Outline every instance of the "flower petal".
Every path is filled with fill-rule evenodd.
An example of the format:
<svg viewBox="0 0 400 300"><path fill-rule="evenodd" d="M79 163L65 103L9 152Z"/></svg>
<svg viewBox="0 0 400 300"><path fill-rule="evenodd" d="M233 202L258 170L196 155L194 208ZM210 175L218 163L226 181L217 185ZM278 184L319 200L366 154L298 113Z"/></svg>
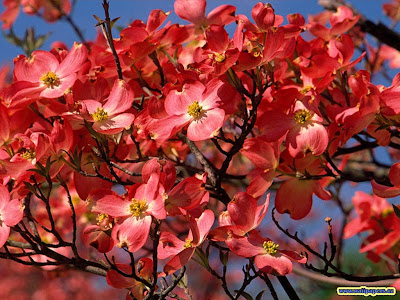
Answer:
<svg viewBox="0 0 400 300"><path fill-rule="evenodd" d="M160 242L159 242L157 254L159 259L163 259L176 255L184 249L184 242L178 238L175 234L168 232L163 232L161 233L160 238Z"/></svg>
<svg viewBox="0 0 400 300"><path fill-rule="evenodd" d="M100 133L107 134L114 134L118 133L131 126L135 118L136 117L132 114L128 113L124 113L117 115L113 116L106 120L102 121L98 121L93 124L93 129L98 132Z"/></svg>
<svg viewBox="0 0 400 300"><path fill-rule="evenodd" d="M131 108L132 104L134 100L134 93L132 89L128 84L128 83L122 80L117 79L114 83L113 87L110 93L110 95L103 107L104 109L110 116L122 113Z"/></svg>
<svg viewBox="0 0 400 300"><path fill-rule="evenodd" d="M11 201L3 208L1 217L5 224L10 227L14 226L20 222L22 220L23 216L23 210L24 208L21 202L21 200L15 199Z"/></svg>
<svg viewBox="0 0 400 300"><path fill-rule="evenodd" d="M4 222L0 222L0 248L3 247L7 240L10 234L10 227L7 226Z"/></svg>
<svg viewBox="0 0 400 300"><path fill-rule="evenodd" d="M213 137L222 126L224 121L225 114L224 110L218 108L214 108L204 113L205 115L198 120L194 120L189 124L187 132L188 137L193 141L200 141L209 139Z"/></svg>
<svg viewBox="0 0 400 300"><path fill-rule="evenodd" d="M195 248L187 248L175 256L166 264L164 268L164 272L168 275L175 272L184 266L190 259L193 255L195 251Z"/></svg>
<svg viewBox="0 0 400 300"><path fill-rule="evenodd" d="M86 200L91 211L99 213L105 213L113 217L123 217L129 215L129 206L130 202L124 200L114 192L110 190L106 189L98 189L91 192Z"/></svg>
<svg viewBox="0 0 400 300"><path fill-rule="evenodd" d="M288 274L291 273L292 269L292 263L290 259L283 255L282 255L278 252L277 254L273 256L268 254L261 255L257 255L254 260L254 261L256 265L262 272L283 276Z"/></svg>

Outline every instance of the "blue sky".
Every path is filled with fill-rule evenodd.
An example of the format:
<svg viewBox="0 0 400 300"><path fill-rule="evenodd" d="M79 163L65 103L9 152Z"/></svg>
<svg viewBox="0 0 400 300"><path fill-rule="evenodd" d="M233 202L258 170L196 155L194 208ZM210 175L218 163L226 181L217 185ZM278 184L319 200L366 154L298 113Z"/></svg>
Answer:
<svg viewBox="0 0 400 300"><path fill-rule="evenodd" d="M110 11L111 17L121 17L117 24L121 26L125 26L135 19L143 19L145 22L150 11L157 8L167 11L173 11L174 0L110 0ZM75 40L79 40L68 23L62 21L51 24L45 22L38 17L34 16L28 16L21 13L18 18L14 26L14 30L17 35L22 36L27 27L34 27L38 34L53 32L47 42L43 45L42 49L49 50L52 42L59 40L66 42L70 47ZM91 16L95 14L102 18L104 15L101 4L102 0L78 0L72 16L72 17L81 29L87 39L93 39L96 34L96 20ZM314 14L323 10L317 3L317 0L270 0L269 2L274 6L276 13L285 16L288 14L297 12L302 14L306 17L310 14ZM369 18L374 21L381 19L385 20L382 15L382 4L390 0L354 0L350 2L364 14ZM208 2L207 11L223 4L227 4L236 5L238 13L246 15L250 17L252 7L259 1L251 0L228 0L222 1L213 0ZM13 58L19 54L22 54L22 50L12 45L1 34L0 39L1 50L0 53L0 64L11 63ZM167 19L174 23L178 22L185 23L185 21L179 19L176 14L172 13ZM3 6L0 11L4 11Z"/></svg>

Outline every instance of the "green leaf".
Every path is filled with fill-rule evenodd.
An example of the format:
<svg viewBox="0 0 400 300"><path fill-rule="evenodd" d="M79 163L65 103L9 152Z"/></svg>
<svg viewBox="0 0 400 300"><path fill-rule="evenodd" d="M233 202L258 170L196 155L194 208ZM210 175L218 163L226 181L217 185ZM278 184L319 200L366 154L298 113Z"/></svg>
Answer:
<svg viewBox="0 0 400 300"><path fill-rule="evenodd" d="M111 19L111 23L110 21L111 28L113 28L115 24L120 18L121 17L118 17L112 20Z"/></svg>
<svg viewBox="0 0 400 300"><path fill-rule="evenodd" d="M399 218L400 218L400 210L396 205L392 204L394 211L395 215Z"/></svg>
<svg viewBox="0 0 400 300"><path fill-rule="evenodd" d="M95 15L92 16L99 22L94 26L98 26L101 25L105 23L106 22L97 16Z"/></svg>
<svg viewBox="0 0 400 300"><path fill-rule="evenodd" d="M248 300L254 300L251 295L243 291L242 293L241 291L241 295ZM240 290L235 290L235 293L238 293L239 291Z"/></svg>
<svg viewBox="0 0 400 300"><path fill-rule="evenodd" d="M33 185L28 182L24 181L23 183L24 183L26 189L30 191L32 193L36 193L36 189Z"/></svg>
<svg viewBox="0 0 400 300"><path fill-rule="evenodd" d="M35 31L33 27L30 27L26 29L26 30L23 38L18 37L14 32L12 28L10 30L8 34L4 33L6 39L11 43L23 49L27 56L30 56L32 52L40 48L47 39L51 34L52 33L48 33L44 35L37 35L36 37Z"/></svg>
<svg viewBox="0 0 400 300"><path fill-rule="evenodd" d="M256 296L256 300L261 300L262 298L263 293L266 291L265 289L263 290Z"/></svg>
<svg viewBox="0 0 400 300"><path fill-rule="evenodd" d="M374 130L375 132L386 129L390 127L390 125L386 124L384 125L382 125L378 127Z"/></svg>
<svg viewBox="0 0 400 300"><path fill-rule="evenodd" d="M206 250L205 254L208 259L210 254L211 243L209 243L206 248Z"/></svg>
<svg viewBox="0 0 400 300"><path fill-rule="evenodd" d="M181 279L177 285L178 287L183 288L181 289L187 288L187 283L188 281L186 273L185 273L183 277ZM176 275L172 274L173 281L174 280L178 277Z"/></svg>
<svg viewBox="0 0 400 300"><path fill-rule="evenodd" d="M51 157L49 156L46 161L46 164L45 171L48 176L49 174L50 169L51 165L55 162L55 160L51 161L50 159Z"/></svg>
<svg viewBox="0 0 400 300"><path fill-rule="evenodd" d="M220 260L223 265L226 266L229 258L229 253L228 251L224 253L221 249L220 254Z"/></svg>
<svg viewBox="0 0 400 300"><path fill-rule="evenodd" d="M204 252L201 248L196 248L196 249L195 253L200 260L200 263L198 260L198 263L208 270L210 270L209 261Z"/></svg>

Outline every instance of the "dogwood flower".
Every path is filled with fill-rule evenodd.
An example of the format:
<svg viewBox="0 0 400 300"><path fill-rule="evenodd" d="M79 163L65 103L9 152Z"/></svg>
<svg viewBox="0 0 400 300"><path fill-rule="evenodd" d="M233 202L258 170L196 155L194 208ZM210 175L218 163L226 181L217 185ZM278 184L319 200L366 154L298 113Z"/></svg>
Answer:
<svg viewBox="0 0 400 300"><path fill-rule="evenodd" d="M275 243L271 239L262 237L257 231L254 230L249 233L249 237L239 237L232 234L229 237L225 242L232 251L239 256L244 257L254 257L254 261L259 270L265 273L283 276L291 273L293 267L292 260L302 263L306 263L307 258L294 251L286 250L281 250L279 244Z"/></svg>
<svg viewBox="0 0 400 300"><path fill-rule="evenodd" d="M109 97L103 106L100 102L93 100L85 100L81 102L86 105L88 112L89 112L94 123L92 128L97 132L105 134L115 134L121 132L124 128L128 127L132 124L135 117L132 113L124 113L131 107L134 100L134 94L132 90L126 82L122 80L116 80L114 84Z"/></svg>
<svg viewBox="0 0 400 300"><path fill-rule="evenodd" d="M191 228L185 241L182 241L173 234L169 232L161 232L160 241L158 248L158 259L164 259L172 256L172 258L165 266L163 271L167 274L171 274L178 270L188 262L193 255L196 249L205 239L214 222L214 213L210 210L205 210L201 216L198 219L190 218L189 223Z"/></svg>
<svg viewBox="0 0 400 300"><path fill-rule="evenodd" d="M139 184L132 186L125 198L121 197L111 190L103 189L93 190L86 201L93 212L103 213L121 220L113 228L112 235L115 240L118 241L117 246L121 247L127 247L130 252L134 252L142 248L149 236L150 229L152 222L152 216L158 219L165 219L166 213L162 196L164 189L159 183L159 178L157 174L153 174L146 184Z"/></svg>
<svg viewBox="0 0 400 300"><path fill-rule="evenodd" d="M22 220L24 207L20 200L16 199L10 200L10 195L6 186L0 184L0 247L2 247L6 242L10 234L10 227L14 226Z"/></svg>

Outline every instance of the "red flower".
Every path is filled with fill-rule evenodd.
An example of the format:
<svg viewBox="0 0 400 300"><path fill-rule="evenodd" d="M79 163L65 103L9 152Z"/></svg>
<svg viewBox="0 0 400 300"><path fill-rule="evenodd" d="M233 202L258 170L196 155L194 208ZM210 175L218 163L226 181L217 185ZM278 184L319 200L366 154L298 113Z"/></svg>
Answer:
<svg viewBox="0 0 400 300"><path fill-rule="evenodd" d="M396 163L391 166L389 173L389 176L390 182L395 186L391 187L377 183L375 180L372 180L371 183L373 190L374 194L380 197L389 198L395 197L399 195L400 195L400 163Z"/></svg>
<svg viewBox="0 0 400 300"><path fill-rule="evenodd" d="M182 241L173 234L169 232L161 232L160 241L158 248L158 259L164 259L173 256L165 266L164 271L167 275L173 273L178 270L188 262L193 255L197 247L203 242L214 222L214 213L210 210L205 210L201 216L197 219L189 218L190 230L185 242Z"/></svg>
<svg viewBox="0 0 400 300"><path fill-rule="evenodd" d="M153 174L147 183L134 185L128 192L127 196L123 199L115 193L109 190L103 189L99 189L91 192L87 200L89 206L93 212L104 213L115 218L121 218L118 224L113 228L112 235L114 239L118 242L117 246L122 247L127 247L130 252L134 252L140 249L145 243L149 235L152 220L152 216L158 219L164 219L166 216L162 195L164 191L163 187L159 183L159 178L157 174Z"/></svg>
<svg viewBox="0 0 400 300"><path fill-rule="evenodd" d="M327 200L331 199L331 195L323 189L318 181L312 180L303 180L294 178L284 182L279 188L275 200L275 205L278 212L282 214L285 213L289 213L291 218L296 220L301 219L307 215L310 211L312 206L312 197L315 193L320 199Z"/></svg>
<svg viewBox="0 0 400 300"><path fill-rule="evenodd" d="M208 139L214 136L223 125L225 115L225 111L219 107L228 95L220 95L218 92L220 88L223 89L224 83L218 79L214 79L205 86L199 82L188 83L184 84L181 91L175 90L171 90L165 100L165 109L169 116L152 123L149 129L151 136L157 141L162 142L166 140L171 136L182 128L188 125L187 136L194 141L199 141Z"/></svg>
<svg viewBox="0 0 400 300"><path fill-rule="evenodd" d="M307 259L303 256L294 251L284 250L279 250L279 244L277 244L268 238L263 237L256 231L254 230L249 233L249 237L239 237L231 234L226 241L226 243L233 252L239 256L244 257L254 257L254 261L256 265L261 271L265 273L283 276L292 272L292 260L302 263L306 263Z"/></svg>
<svg viewBox="0 0 400 300"><path fill-rule="evenodd" d="M116 288L125 289L129 289L135 299L141 300L145 298L147 291L146 287L143 283L136 280L130 277L126 277L122 275L116 270L111 269L107 271L106 279L109 285ZM141 258L137 264L137 271L138 276L149 282L153 281L153 261L149 258ZM132 274L132 267L128 265L124 264L115 264L118 269L126 274ZM128 292L127 299L131 298Z"/></svg>
<svg viewBox="0 0 400 300"><path fill-rule="evenodd" d="M218 7L213 10L205 17L206 0L176 0L174 4L174 9L176 13L179 17L188 21L198 26L199 27L204 26L205 28L209 25L215 24L216 25L225 25L231 23L235 21L234 15L237 7L230 5L223 5Z"/></svg>
<svg viewBox="0 0 400 300"><path fill-rule="evenodd" d="M81 101L86 105L87 109L91 116L91 119L94 121L93 128L97 132L105 134L115 134L120 132L131 125L135 117L133 114L124 112L130 109L134 100L134 94L132 90L126 82L122 80L116 80L109 96L104 105L97 101L93 100L87 100Z"/></svg>
<svg viewBox="0 0 400 300"><path fill-rule="evenodd" d="M17 85L21 80L32 84L28 90L27 90L33 98L36 93L39 97L52 98L61 97L75 82L77 78L77 72L81 69L82 65L87 59L87 50L84 45L75 43L68 55L63 59L61 63L58 60L52 53L40 50L34 51L30 57L28 58L22 55L17 58L15 62L14 77Z"/></svg>
<svg viewBox="0 0 400 300"><path fill-rule="evenodd" d="M10 195L7 188L3 185L0 185L0 247L2 247L6 242L10 234L10 227L14 226L22 220L24 207L20 200L16 199L10 200Z"/></svg>
<svg viewBox="0 0 400 300"><path fill-rule="evenodd" d="M307 152L311 152L315 156L321 155L325 150L328 144L328 135L325 127L321 124L323 120L318 114L304 106L303 102L297 101L292 113L286 114L277 110L268 111L264 113L262 123L260 126L263 130L263 135L268 142L272 142L277 140L286 134L286 141L289 152L292 157L303 157Z"/></svg>

